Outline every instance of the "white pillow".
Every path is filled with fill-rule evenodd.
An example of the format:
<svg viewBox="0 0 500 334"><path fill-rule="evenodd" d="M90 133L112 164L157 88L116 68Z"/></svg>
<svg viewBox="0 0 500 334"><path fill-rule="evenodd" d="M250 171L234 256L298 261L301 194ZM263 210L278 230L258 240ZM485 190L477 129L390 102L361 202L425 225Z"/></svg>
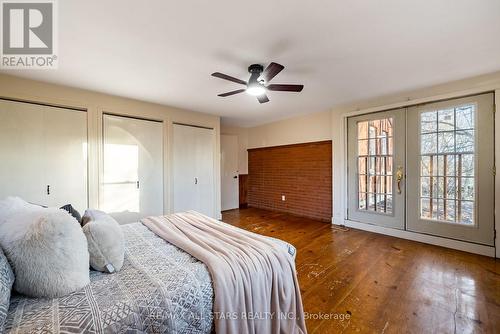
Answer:
<svg viewBox="0 0 500 334"><path fill-rule="evenodd" d="M90 264L92 268L98 271L112 273L120 270L123 267L125 248L123 231L117 222L109 215L101 211L88 209L82 217L83 232L87 238L90 257Z"/></svg>
<svg viewBox="0 0 500 334"><path fill-rule="evenodd" d="M80 289L89 283L89 257L86 239L79 224L66 211L54 208L44 208L29 204L19 199L8 199L0 202L0 244L12 265L15 276L14 289L20 293L33 297L60 297Z"/></svg>

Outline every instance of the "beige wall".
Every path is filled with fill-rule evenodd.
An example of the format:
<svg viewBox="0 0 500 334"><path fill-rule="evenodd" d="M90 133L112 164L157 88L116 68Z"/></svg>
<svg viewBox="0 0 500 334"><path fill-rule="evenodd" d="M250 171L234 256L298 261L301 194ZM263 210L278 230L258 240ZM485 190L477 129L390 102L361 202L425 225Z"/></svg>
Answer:
<svg viewBox="0 0 500 334"><path fill-rule="evenodd" d="M239 170L241 174L248 174L248 158L247 149L252 148L275 146L299 143L321 141L331 139L331 111L324 112L316 113L284 120L250 128L222 126L221 133L235 135L238 137L239 147Z"/></svg>
<svg viewBox="0 0 500 334"><path fill-rule="evenodd" d="M64 107L80 108L87 110L89 150L89 206L98 207L99 185L99 178L102 171L102 156L101 149L102 113L111 113L121 115L139 117L163 121L165 137L164 154L165 158L164 179L168 181L164 184L165 212L171 212L172 204L172 194L173 190L171 176L172 162L170 158L171 146L172 123L176 122L215 128L216 140L213 147L216 153L214 170L216 202L215 212L220 213L220 118L217 116L194 112L146 102L79 89L29 80L3 74L0 74L0 98L14 99L56 105Z"/></svg>
<svg viewBox="0 0 500 334"><path fill-rule="evenodd" d="M248 147L253 148L274 146L310 142L321 141L331 139L331 112L325 111L275 122L260 126L249 128Z"/></svg>
<svg viewBox="0 0 500 334"><path fill-rule="evenodd" d="M238 170L239 174L248 174L248 157L247 153L248 145L248 135L249 129L245 128L224 126L221 126L221 134L226 135L233 135L237 136L238 140L238 145L239 149L238 154Z"/></svg>

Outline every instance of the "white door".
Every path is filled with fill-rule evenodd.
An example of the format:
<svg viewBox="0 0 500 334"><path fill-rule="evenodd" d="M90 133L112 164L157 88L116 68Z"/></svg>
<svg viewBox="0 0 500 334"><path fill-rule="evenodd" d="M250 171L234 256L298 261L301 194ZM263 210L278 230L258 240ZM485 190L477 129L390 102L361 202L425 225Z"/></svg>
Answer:
<svg viewBox="0 0 500 334"><path fill-rule="evenodd" d="M239 191L238 168L238 138L234 135L221 135L221 188L222 210L229 210L239 208Z"/></svg>
<svg viewBox="0 0 500 334"><path fill-rule="evenodd" d="M173 129L173 196L173 206L174 212L180 212L190 210L194 210L211 217L215 217L215 192L214 169L214 147L215 137L213 129L202 128L193 126L174 124Z"/></svg>
<svg viewBox="0 0 500 334"><path fill-rule="evenodd" d="M164 211L163 206L163 123L159 122L112 115L103 115L103 171L99 199L101 209L112 214L121 223L133 222L147 216L162 215Z"/></svg>
<svg viewBox="0 0 500 334"><path fill-rule="evenodd" d="M87 112L70 111L61 108L45 107L46 111L44 114L44 133L45 179L47 184L50 188L47 205L59 207L66 204L70 204L81 213L87 208L88 201L87 196L88 183L87 178Z"/></svg>
<svg viewBox="0 0 500 334"><path fill-rule="evenodd" d="M349 191L348 200L348 216L350 220L373 224L400 229L404 229L405 199L405 190L403 172L405 161L405 109L397 109L349 118L348 123L348 187Z"/></svg>
<svg viewBox="0 0 500 334"><path fill-rule="evenodd" d="M87 209L87 116L86 112L28 103L0 100L0 153L2 160L0 167L0 199L9 196L18 196L30 202L43 205L59 207L66 204L72 204L79 212Z"/></svg>
<svg viewBox="0 0 500 334"><path fill-rule="evenodd" d="M413 231L456 239L489 245L494 245L494 94L485 94L408 108L408 210L407 221L408 229Z"/></svg>

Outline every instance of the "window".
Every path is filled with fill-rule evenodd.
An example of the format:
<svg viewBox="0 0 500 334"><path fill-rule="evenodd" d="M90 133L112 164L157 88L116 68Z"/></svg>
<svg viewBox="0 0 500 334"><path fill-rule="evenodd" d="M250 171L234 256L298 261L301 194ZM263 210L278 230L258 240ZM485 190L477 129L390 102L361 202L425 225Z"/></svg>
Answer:
<svg viewBox="0 0 500 334"><path fill-rule="evenodd" d="M468 225L474 225L475 204L475 115L475 105L471 104L453 108L422 112L420 116L420 217L426 219Z"/></svg>
<svg viewBox="0 0 500 334"><path fill-rule="evenodd" d="M383 119L357 122L358 140L358 209L388 214L392 214L393 210L393 150L393 118L385 118Z"/></svg>

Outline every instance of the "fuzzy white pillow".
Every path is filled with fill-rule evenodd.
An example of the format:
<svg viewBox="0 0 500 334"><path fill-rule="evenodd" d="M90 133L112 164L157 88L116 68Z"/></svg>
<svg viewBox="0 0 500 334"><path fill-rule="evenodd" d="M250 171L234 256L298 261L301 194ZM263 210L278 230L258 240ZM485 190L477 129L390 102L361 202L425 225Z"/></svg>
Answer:
<svg viewBox="0 0 500 334"><path fill-rule="evenodd" d="M70 214L63 210L52 208L44 208L28 204L19 199L10 198L4 201L0 201L0 244L12 265L15 277L14 289L20 293L33 297L60 297L80 289L89 283L89 257L86 238L82 231L80 226Z"/></svg>
<svg viewBox="0 0 500 334"><path fill-rule="evenodd" d="M92 268L98 271L110 273L118 271L122 268L124 260L125 247L123 231L114 218L107 214L101 211L88 209L82 217L83 232L87 238L90 257L90 264Z"/></svg>

